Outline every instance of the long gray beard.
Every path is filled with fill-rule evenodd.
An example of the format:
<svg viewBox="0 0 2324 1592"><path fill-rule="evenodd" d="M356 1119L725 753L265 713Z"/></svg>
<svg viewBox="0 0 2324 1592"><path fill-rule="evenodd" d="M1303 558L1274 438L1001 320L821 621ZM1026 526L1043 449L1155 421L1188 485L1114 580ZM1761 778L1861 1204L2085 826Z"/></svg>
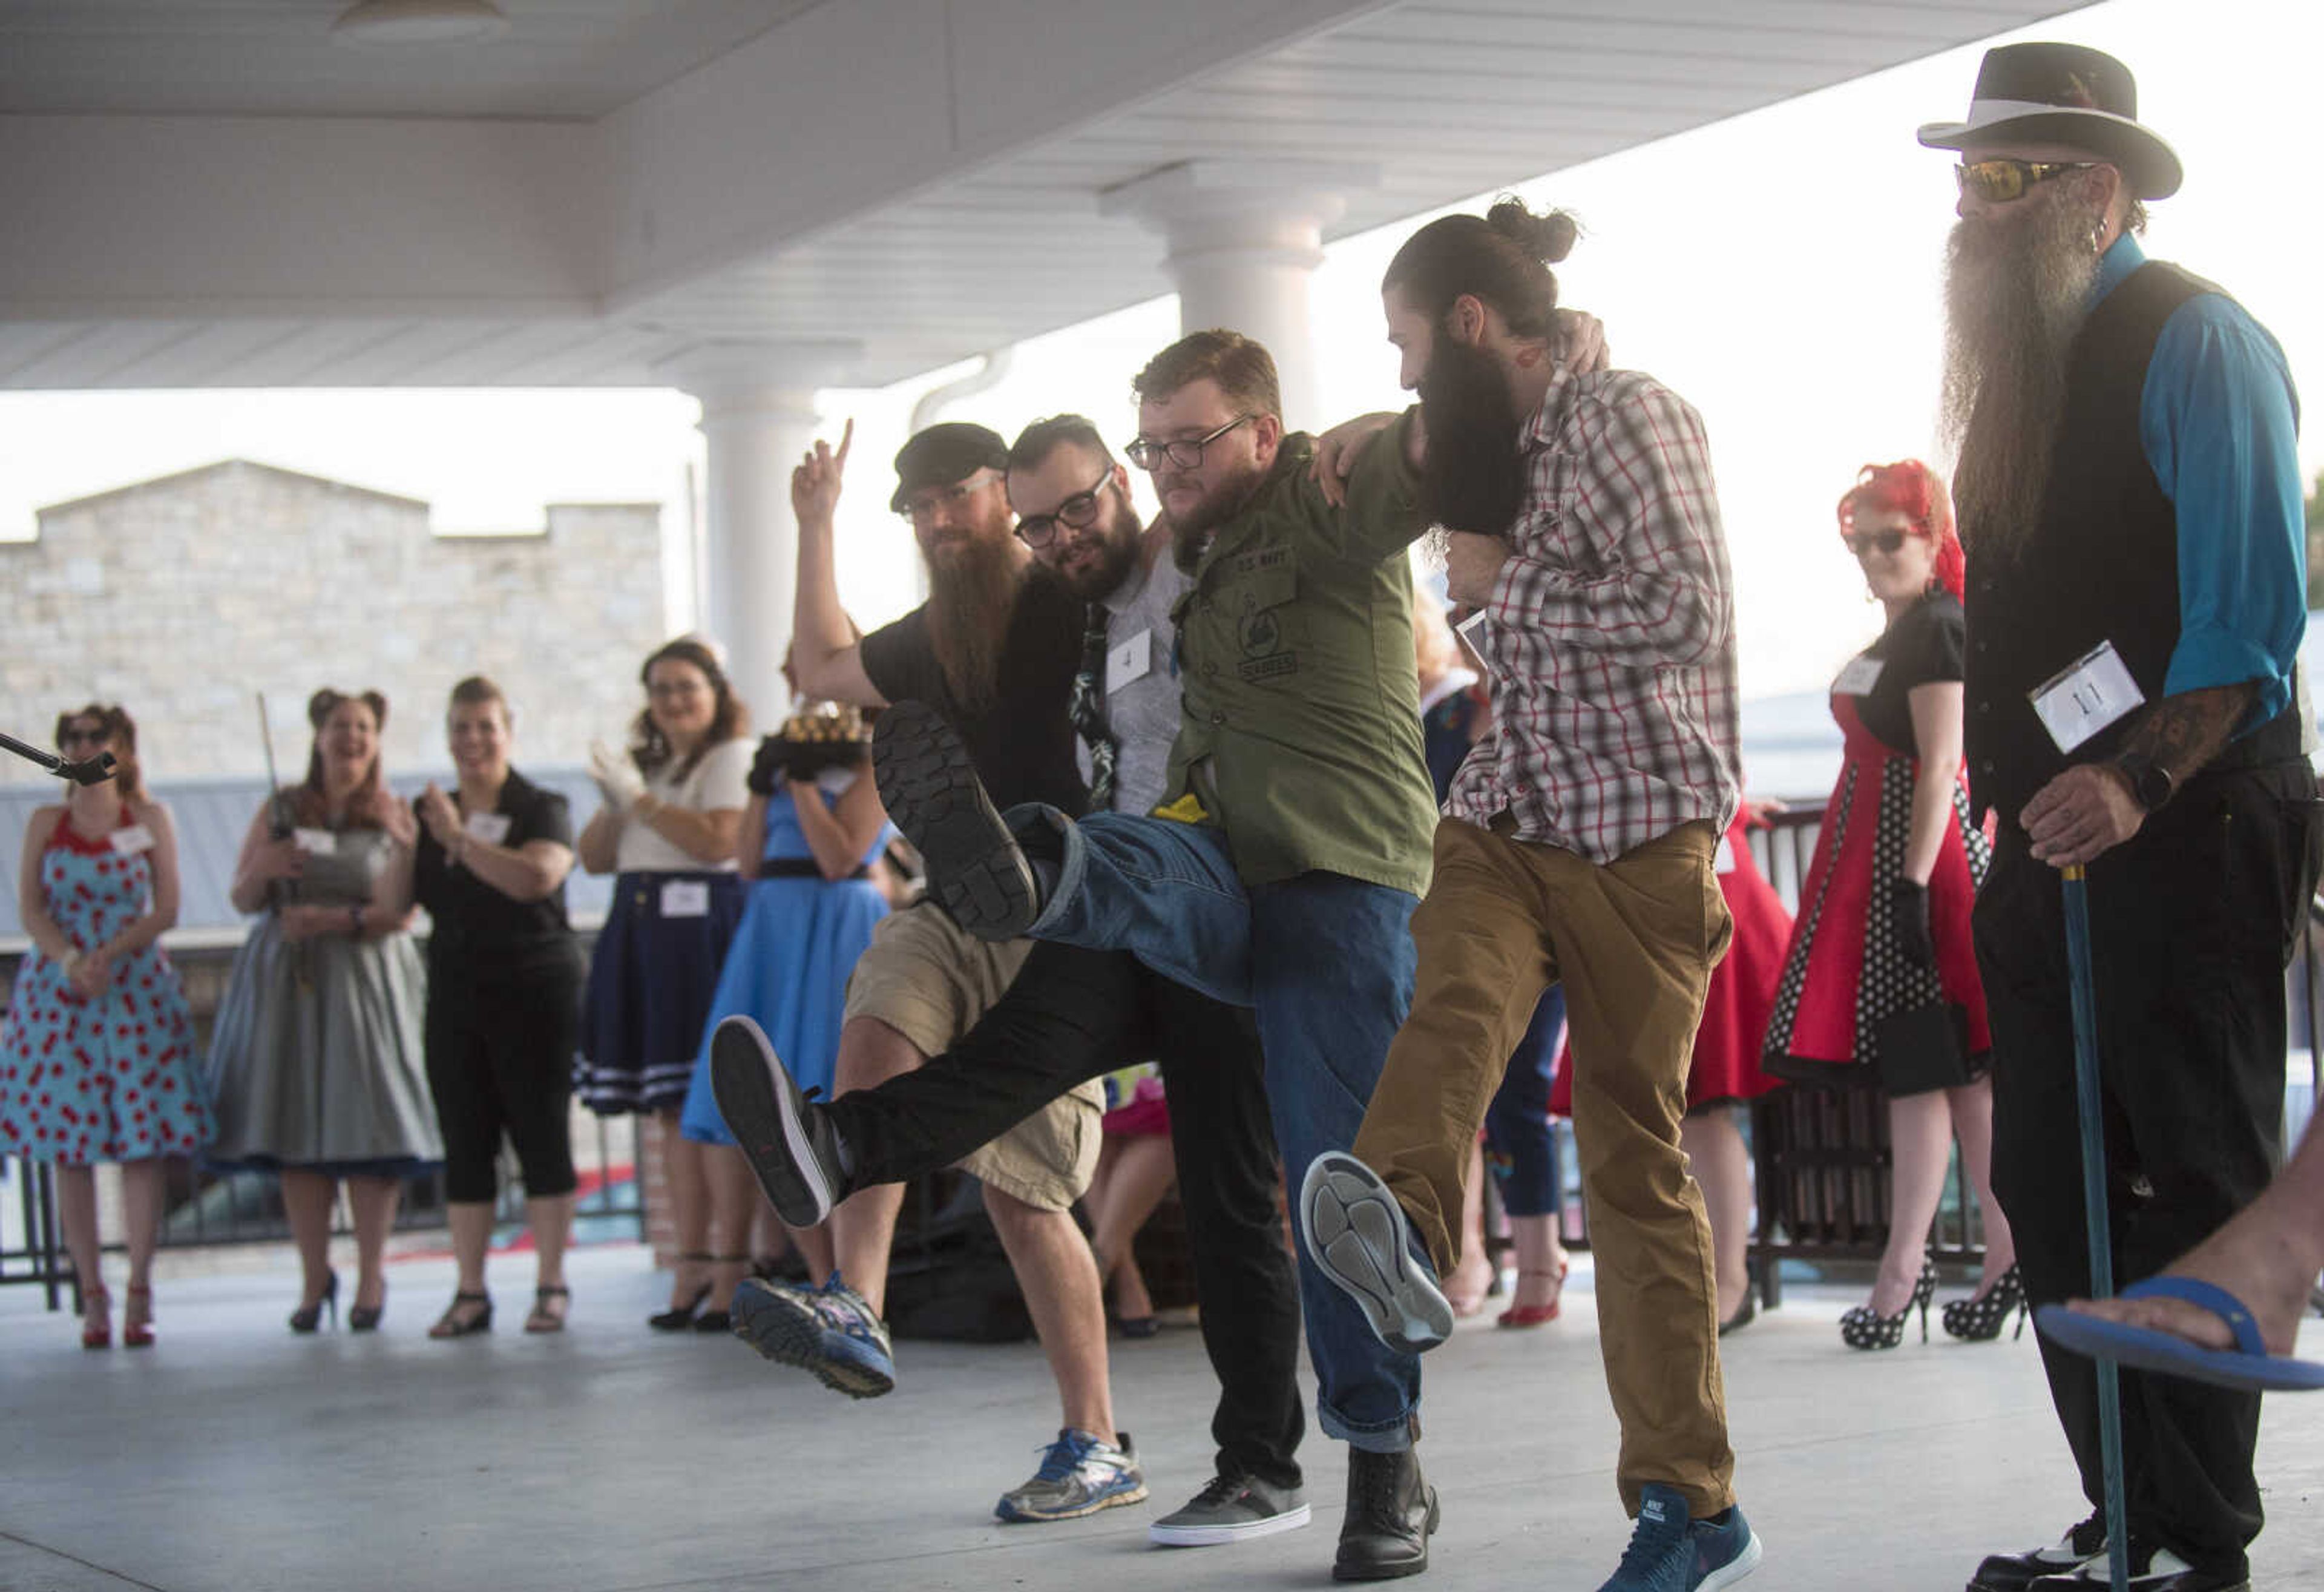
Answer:
<svg viewBox="0 0 2324 1592"><path fill-rule="evenodd" d="M1960 533L1969 556L2011 553L2037 530L2064 399L2073 339L2086 318L2099 259L2091 247L2094 213L2038 191L2027 201L2043 205L2040 212L2018 227L1958 221L1949 238L1945 287L1947 329L1940 415L1941 437L1957 453L1952 488Z"/></svg>

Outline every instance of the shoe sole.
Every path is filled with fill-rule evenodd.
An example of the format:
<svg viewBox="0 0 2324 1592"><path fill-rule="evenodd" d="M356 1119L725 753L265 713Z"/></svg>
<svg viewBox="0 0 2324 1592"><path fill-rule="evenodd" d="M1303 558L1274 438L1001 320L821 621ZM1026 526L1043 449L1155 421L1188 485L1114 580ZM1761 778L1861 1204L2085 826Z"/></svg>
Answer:
<svg viewBox="0 0 2324 1592"><path fill-rule="evenodd" d="M1149 1495L1142 1481L1130 1489L1110 1492L1076 1507L1054 1512L1039 1513L1025 1510L1012 1504L1004 1497L995 1509L996 1518L1005 1523L1042 1523L1085 1517L1110 1508L1144 1502Z"/></svg>
<svg viewBox="0 0 2324 1592"><path fill-rule="evenodd" d="M1432 1486L1426 1488L1427 1510L1422 1533L1422 1550L1414 1560L1399 1563L1373 1566L1351 1565L1335 1560L1332 1577L1336 1581L1366 1581L1400 1578L1423 1573L1428 1567L1427 1541L1439 1527L1441 1517L1437 1493Z"/></svg>
<svg viewBox="0 0 2324 1592"><path fill-rule="evenodd" d="M1149 1542L1157 1546L1177 1548L1227 1545L1280 1533L1310 1525L1312 1517L1310 1506L1303 1504L1281 1513L1234 1525L1173 1526L1166 1521L1151 1523L1148 1534Z"/></svg>
<svg viewBox="0 0 2324 1592"><path fill-rule="evenodd" d="M807 1125L799 1112L799 1094L761 1026L745 1014L727 1017L714 1030L709 1067L715 1104L770 1203L785 1225L798 1229L820 1225L836 1202L815 1153Z"/></svg>
<svg viewBox="0 0 2324 1592"><path fill-rule="evenodd" d="M1410 1258L1407 1223L1397 1201L1376 1173L1349 1154L1327 1151L1311 1164L1301 1187L1302 1231L1310 1256L1325 1275L1358 1303L1373 1332L1386 1346L1400 1353L1417 1354L1445 1341L1453 1329L1453 1312L1442 1292L1418 1270Z"/></svg>
<svg viewBox="0 0 2324 1592"><path fill-rule="evenodd" d="M1717 1592L1739 1581L1751 1573L1761 1564L1764 1549L1754 1532L1748 1539L1741 1551L1725 1565L1707 1573L1703 1579L1695 1584L1695 1592Z"/></svg>
<svg viewBox="0 0 2324 1592"><path fill-rule="evenodd" d="M998 940L1022 938L1038 916L1036 883L1022 854L988 795L956 734L936 711L924 704L908 701L892 705L876 721L872 749L875 782L887 813L926 862L929 892L962 928L980 938Z"/></svg>
<svg viewBox="0 0 2324 1592"><path fill-rule="evenodd" d="M894 1378L867 1368L845 1365L820 1352L822 1328L813 1316L769 1291L737 1289L731 1313L733 1332L769 1361L806 1370L828 1387L856 1399L879 1397L893 1390Z"/></svg>

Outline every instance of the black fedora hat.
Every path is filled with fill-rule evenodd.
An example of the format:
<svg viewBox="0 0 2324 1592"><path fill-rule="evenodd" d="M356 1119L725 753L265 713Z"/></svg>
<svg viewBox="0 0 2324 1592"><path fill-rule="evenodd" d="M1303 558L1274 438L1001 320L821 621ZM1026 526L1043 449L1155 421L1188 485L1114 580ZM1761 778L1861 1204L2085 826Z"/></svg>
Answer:
<svg viewBox="0 0 2324 1592"><path fill-rule="evenodd" d="M2123 63L2102 51L2069 43L2031 42L1993 48L1983 57L1967 121L1926 124L1917 131L1923 146L1965 152L2003 143L2057 144L2080 151L2121 171L2135 198L2163 199L2178 190L2182 176L2180 159L2164 140L2137 121L2135 79Z"/></svg>

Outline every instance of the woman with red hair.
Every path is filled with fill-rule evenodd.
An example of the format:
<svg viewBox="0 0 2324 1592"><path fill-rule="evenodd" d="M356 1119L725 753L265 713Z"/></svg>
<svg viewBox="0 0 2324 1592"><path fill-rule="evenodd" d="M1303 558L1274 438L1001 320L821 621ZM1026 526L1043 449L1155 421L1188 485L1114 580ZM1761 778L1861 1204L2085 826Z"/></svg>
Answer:
<svg viewBox="0 0 2324 1592"><path fill-rule="evenodd" d="M1936 1273L1925 1252L1956 1135L1983 1215L1986 1271L1974 1296L1948 1303L1941 1320L1949 1334L1976 1341L1994 1339L2024 1299L2008 1226L1991 1192L1991 1039L1970 938L1970 905L1990 856L1986 837L1972 822L1962 759L1963 559L1944 485L1927 466L1911 459L1866 467L1839 506L1840 532L1886 616L1884 633L1840 672L1831 700L1846 741L1842 773L1825 812L1764 1047L1766 1070L1803 1082L1878 1088L1888 1098L1892 1156L1889 1236L1871 1300L1842 1317L1842 1339L1854 1348L1895 1348L1915 1306L1924 1337Z"/></svg>

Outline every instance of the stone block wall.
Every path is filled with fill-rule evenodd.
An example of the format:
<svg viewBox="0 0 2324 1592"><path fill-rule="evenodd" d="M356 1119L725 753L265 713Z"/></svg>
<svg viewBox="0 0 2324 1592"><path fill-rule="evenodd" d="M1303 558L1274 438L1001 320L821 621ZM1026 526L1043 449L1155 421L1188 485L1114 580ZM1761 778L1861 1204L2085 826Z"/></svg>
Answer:
<svg viewBox="0 0 2324 1592"><path fill-rule="evenodd" d="M385 753L390 772L447 768L441 715L448 687L468 672L491 674L517 708L518 759L538 765L579 764L593 736L613 738L643 700L635 674L645 654L664 639L659 508L652 504L551 505L545 535L448 539L431 534L426 504L237 459L59 505L41 513L37 540L0 545L0 693L10 732L44 745L57 712L91 699L124 703L140 724L141 748L152 771L173 778L263 773L254 693L266 691L283 779L299 778L309 749L303 704L315 688L380 689L392 703ZM13 757L0 761L0 782L45 777Z"/></svg>

